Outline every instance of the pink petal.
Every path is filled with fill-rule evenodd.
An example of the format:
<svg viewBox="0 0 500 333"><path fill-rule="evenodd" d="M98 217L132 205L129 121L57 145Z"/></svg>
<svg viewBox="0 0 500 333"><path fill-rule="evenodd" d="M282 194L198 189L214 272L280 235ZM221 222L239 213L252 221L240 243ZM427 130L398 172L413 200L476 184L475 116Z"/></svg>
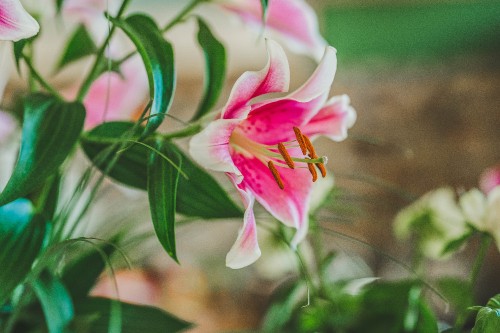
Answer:
<svg viewBox="0 0 500 333"><path fill-rule="evenodd" d="M14 119L11 115L2 111L0 111L0 144L5 140L14 132L17 127L16 121Z"/></svg>
<svg viewBox="0 0 500 333"><path fill-rule="evenodd" d="M481 174L480 181L480 186L481 190L485 193L490 193L495 187L500 186L500 163L499 165L487 169Z"/></svg>
<svg viewBox="0 0 500 333"><path fill-rule="evenodd" d="M245 267L255 262L260 257L261 253L257 239L257 230L253 208L255 198L250 191L240 189L237 184L238 180L234 176L230 176L230 178L237 188L242 199L245 208L244 219L244 225L239 231L237 239L228 253L226 257L226 266L230 268L237 269Z"/></svg>
<svg viewBox="0 0 500 333"><path fill-rule="evenodd" d="M352 127L356 120L356 112L350 104L350 98L346 95L332 97L326 104L305 126L301 127L302 132L307 135L313 137L320 135L324 135L335 141L341 141L346 138L348 129Z"/></svg>
<svg viewBox="0 0 500 333"><path fill-rule="evenodd" d="M295 91L288 96L289 99L293 99L299 101L309 101L321 95L329 93L336 73L337 63L336 50L332 47L327 47L321 60L318 66L307 82L303 84L300 88Z"/></svg>
<svg viewBox="0 0 500 333"><path fill-rule="evenodd" d="M16 41L34 36L38 33L40 28L38 22L30 15L26 11L18 0L2 0L0 3L0 40L7 40Z"/></svg>
<svg viewBox="0 0 500 333"><path fill-rule="evenodd" d="M140 112L145 103L148 98L149 90L148 81L144 67L139 57L134 57L122 65L122 75L114 72L107 72L100 76L92 85L87 95L84 100L84 104L87 110L86 127L89 128L106 121L115 120L127 120L132 119L134 115Z"/></svg>
<svg viewBox="0 0 500 333"><path fill-rule="evenodd" d="M222 118L227 119L245 118L250 110L247 106L251 99L267 93L280 92L288 91L290 75L288 61L282 48L275 42L271 40L267 40L268 57L268 61L265 67L261 70L257 72L249 71L245 72L236 82L232 90L228 101L223 110Z"/></svg>
<svg viewBox="0 0 500 333"><path fill-rule="evenodd" d="M320 36L316 14L313 9L303 0L271 0L269 4L267 16L266 27L268 29L276 35L280 35L282 39L291 50L297 53L311 55L314 59L319 60L323 54L327 42ZM223 7L239 15L245 21L259 29L262 29L262 13L260 0L234 0L223 3Z"/></svg>
<svg viewBox="0 0 500 333"><path fill-rule="evenodd" d="M301 128L311 117L315 115L324 103L326 99L326 94L307 102L300 102L288 99L278 99L273 101L261 103L253 108L247 119L242 122L240 126L247 137L254 141L265 144L272 145L282 142L295 140L295 135L293 129L294 126Z"/></svg>
<svg viewBox="0 0 500 333"><path fill-rule="evenodd" d="M212 122L202 131L191 138L189 145L189 151L194 160L205 168L217 171L228 172L240 176L241 174L233 162L230 153L229 140L233 131L241 120L225 119L219 119Z"/></svg>
<svg viewBox="0 0 500 333"><path fill-rule="evenodd" d="M279 188L273 176L267 166L257 158L243 155L235 152L232 156L234 163L243 175L243 179L239 185L239 188L249 191L256 197L257 201L277 219L286 225L298 229L291 245L295 246L304 238L307 233L308 223L308 211L312 186L311 175L307 169L300 168L292 169L279 167L277 168L284 184L283 191Z"/></svg>
<svg viewBox="0 0 500 333"><path fill-rule="evenodd" d="M0 41L0 97L0 102L2 101L5 88L10 77L11 65L11 64L8 58L10 51L10 49L8 44L9 43Z"/></svg>

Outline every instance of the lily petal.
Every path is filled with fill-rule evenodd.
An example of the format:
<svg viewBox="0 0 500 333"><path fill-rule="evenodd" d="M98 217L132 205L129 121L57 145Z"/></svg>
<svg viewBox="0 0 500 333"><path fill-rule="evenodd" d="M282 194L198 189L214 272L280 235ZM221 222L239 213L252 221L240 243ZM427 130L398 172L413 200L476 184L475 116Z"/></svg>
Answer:
<svg viewBox="0 0 500 333"><path fill-rule="evenodd" d="M248 118L242 122L241 127L245 134L251 139L260 143L271 145L296 139L293 130L294 125L301 128L311 117L311 115L315 115L324 103L327 96L322 95L312 100L305 102L301 102L290 99L281 99L265 102L252 107L252 110L249 114Z"/></svg>
<svg viewBox="0 0 500 333"><path fill-rule="evenodd" d="M299 101L310 101L321 95L326 94L330 91L335 75L337 67L337 62L336 51L333 47L329 46L324 49L324 54L316 69L309 79L299 88L288 96L287 98Z"/></svg>
<svg viewBox="0 0 500 333"><path fill-rule="evenodd" d="M259 203L277 219L286 225L298 229L292 244L296 246L307 234L308 222L308 211L310 203L310 194L312 186L311 177L307 169L298 169L278 168L279 173L284 185L284 190L279 189L270 171L264 163L257 158L236 153L232 155L235 166L242 172L243 179L238 187L251 191ZM296 153L291 150L290 154Z"/></svg>
<svg viewBox="0 0 500 333"><path fill-rule="evenodd" d="M195 161L204 167L216 171L221 171L231 173L241 177L240 172L233 162L230 154L229 141L231 135L233 131L240 122L238 119L219 119L212 122L202 131L191 138L189 145L189 152Z"/></svg>
<svg viewBox="0 0 500 333"><path fill-rule="evenodd" d="M258 244L257 237L257 230L253 207L255 198L249 191L240 189L237 185L238 179L235 177L230 176L230 178L238 190L243 202L245 208L244 219L244 225L239 231L237 239L228 253L226 257L226 266L230 268L237 269L245 267L255 262L261 255L261 251Z"/></svg>
<svg viewBox="0 0 500 333"><path fill-rule="evenodd" d="M252 71L247 71L240 76L233 87L228 101L226 105L223 109L222 118L227 119L245 118L250 110L247 106L251 99L265 94L277 92L284 92L288 91L290 78L289 64L286 56L280 45L271 40L267 40L268 61L265 67L261 70L256 72Z"/></svg>
<svg viewBox="0 0 500 333"><path fill-rule="evenodd" d="M269 4L267 15L266 26L274 35L281 35L283 41L292 51L297 53L311 55L314 59L319 60L327 43L321 36L319 32L317 17L313 9L304 0L271 0ZM240 16L246 22L261 29L262 27L262 8L259 0L234 0L224 2L222 6Z"/></svg>
<svg viewBox="0 0 500 333"><path fill-rule="evenodd" d="M2 0L0 3L0 40L7 40L16 41L34 36L38 33L40 28L38 23L23 7L19 0Z"/></svg>
<svg viewBox="0 0 500 333"><path fill-rule="evenodd" d="M87 112L86 123L86 127L89 128L106 121L115 120L132 119L135 113L140 112L148 97L149 92L147 76L139 57L134 57L123 64L121 70L123 75L113 72L107 72L100 76L92 85L84 101Z"/></svg>
<svg viewBox="0 0 500 333"><path fill-rule="evenodd" d="M338 96L332 97L325 105L305 126L301 127L302 132L307 135L313 137L320 135L326 136L334 141L343 141L347 136L348 129L354 125L357 117L355 109L350 104L350 98L346 95Z"/></svg>

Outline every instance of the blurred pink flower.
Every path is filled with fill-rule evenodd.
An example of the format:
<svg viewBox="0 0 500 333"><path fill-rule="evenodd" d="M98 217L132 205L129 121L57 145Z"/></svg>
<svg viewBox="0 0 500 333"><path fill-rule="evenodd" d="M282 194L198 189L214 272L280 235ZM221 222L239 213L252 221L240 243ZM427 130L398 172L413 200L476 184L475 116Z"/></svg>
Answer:
<svg viewBox="0 0 500 333"><path fill-rule="evenodd" d="M499 165L487 169L481 174L479 183L482 191L487 194L493 190L496 186L500 186L500 163Z"/></svg>
<svg viewBox="0 0 500 333"><path fill-rule="evenodd" d="M34 36L38 33L40 28L38 23L23 7L19 0L2 0L0 3L0 40L5 40L16 41Z"/></svg>
<svg viewBox="0 0 500 333"><path fill-rule="evenodd" d="M149 88L148 81L145 69L140 57L135 56L121 66L121 74L114 72L107 72L101 75L92 85L88 93L83 102L87 111L85 128L91 128L105 121L124 120L129 120L134 118L142 109L149 97Z"/></svg>
<svg viewBox="0 0 500 333"><path fill-rule="evenodd" d="M320 34L316 15L313 9L303 0L271 0L269 4L266 23L266 28L280 37L285 44L294 52L312 56L315 60L320 61L327 43ZM260 0L224 0L217 2L224 8L239 15L245 22L258 28L262 28L262 9Z"/></svg>
<svg viewBox="0 0 500 333"><path fill-rule="evenodd" d="M352 126L355 120L355 111L350 105L347 96L337 97L327 100L336 70L336 51L331 47L327 47L322 60L310 78L302 87L285 97L261 100L257 102L251 101L255 98L270 93L288 91L290 75L287 58L282 48L275 42L267 40L269 58L265 68L257 72L245 72L236 82L219 118L212 122L201 132L193 137L190 142L190 153L195 160L206 168L226 173L241 195L245 208L244 224L226 259L226 266L233 268L241 268L253 263L260 255L253 206L255 199L276 218L286 225L298 229L292 241L292 246L296 246L307 234L309 209L312 183L310 170L315 171L314 165L326 160L317 157L310 146L308 157L302 147L297 146L298 140L308 140L307 136L325 135L335 140L341 140L345 138L348 128ZM296 132L299 127L303 134Z"/></svg>
<svg viewBox="0 0 500 333"><path fill-rule="evenodd" d="M0 111L0 143L5 140L13 133L16 128L16 123L12 116L7 113Z"/></svg>

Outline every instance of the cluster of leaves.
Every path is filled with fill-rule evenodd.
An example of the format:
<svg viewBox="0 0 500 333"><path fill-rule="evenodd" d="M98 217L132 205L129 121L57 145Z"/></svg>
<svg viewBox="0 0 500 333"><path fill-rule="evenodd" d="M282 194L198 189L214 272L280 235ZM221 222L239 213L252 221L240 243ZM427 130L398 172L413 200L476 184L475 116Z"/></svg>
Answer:
<svg viewBox="0 0 500 333"><path fill-rule="evenodd" d="M96 46L84 26L79 26L68 40L66 48L58 64L58 69L89 56L95 56L94 65L82 86L76 101L67 102L37 73L25 51L36 41L36 37L15 43L14 50L17 66L24 60L32 75L47 93L34 90L23 99L23 125L19 157L7 185L0 194L0 242L2 249L0 256L0 330L7 332L23 332L38 331L44 326L51 333L67 331L82 332L177 332L189 328L189 324L155 308L88 296L89 292L105 269L110 266L110 258L117 250L111 243L98 243L86 238L67 239L63 235L64 225L69 218L61 208L59 189L64 163L73 153L78 142L96 169L102 170L102 177L108 176L125 185L147 191L154 228L159 241L173 259L177 260L175 233L176 212L186 216L207 219L241 217L242 211L215 180L187 157L172 140L176 135L167 136L158 132L171 106L176 85L173 47L163 36L163 31L152 18L144 14L132 14L125 18L121 17L128 1L124 1L118 15L110 20L114 29L121 29L132 41L146 68L150 89L150 102L139 122L113 122L105 123L87 132L83 131L86 110L81 102L90 85L99 75L108 70L119 71L120 61L111 62L104 56L106 43L100 47ZM193 130L200 129L196 122L213 109L224 83L226 60L224 47L211 32L209 26L199 17L198 41L206 60L204 93L198 109L187 128ZM72 257L62 269L57 259L76 243L90 244L93 250ZM57 5L60 10L63 1L59 0Z"/></svg>

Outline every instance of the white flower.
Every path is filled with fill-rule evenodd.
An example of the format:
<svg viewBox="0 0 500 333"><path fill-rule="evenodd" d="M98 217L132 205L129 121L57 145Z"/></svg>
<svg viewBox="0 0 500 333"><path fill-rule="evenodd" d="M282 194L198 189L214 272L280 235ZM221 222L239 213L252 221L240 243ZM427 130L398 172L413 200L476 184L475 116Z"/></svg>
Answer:
<svg viewBox="0 0 500 333"><path fill-rule="evenodd" d="M396 236L400 238L408 238L411 232L416 234L421 252L424 256L437 259L443 258L447 254L445 250L452 242L459 240L467 235L470 231L466 223L466 220L460 208L456 203L455 192L449 188L441 188L426 194L411 205L402 210L396 217L394 227Z"/></svg>
<svg viewBox="0 0 500 333"><path fill-rule="evenodd" d="M477 189L473 189L467 192L460 197L460 205L467 222L479 231L486 232L492 235L497 243L497 246L500 250L500 186L496 186L486 195Z"/></svg>

